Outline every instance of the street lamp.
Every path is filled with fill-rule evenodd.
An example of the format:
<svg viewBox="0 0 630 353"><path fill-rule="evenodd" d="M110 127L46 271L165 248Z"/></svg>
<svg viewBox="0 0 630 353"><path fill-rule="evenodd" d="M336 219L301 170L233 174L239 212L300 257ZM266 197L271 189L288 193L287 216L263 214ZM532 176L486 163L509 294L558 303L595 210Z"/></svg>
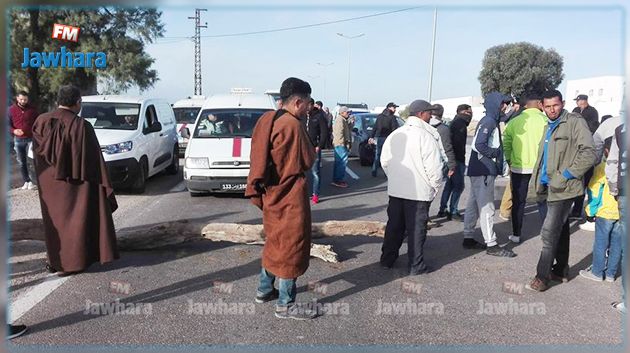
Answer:
<svg viewBox="0 0 630 353"><path fill-rule="evenodd" d="M348 62L347 83L347 95L346 102L349 103L350 101L350 68L351 60L350 62L351 54L351 40L354 39L364 36L364 33L359 34L354 36L349 36L345 35L342 33L337 33L337 35L346 39L348 39Z"/></svg>
<svg viewBox="0 0 630 353"><path fill-rule="evenodd" d="M324 71L323 74L323 91L322 100L324 100L326 99L325 95L326 97L326 67L334 64L334 62L326 63L322 63L318 62L317 64L318 66L322 66Z"/></svg>

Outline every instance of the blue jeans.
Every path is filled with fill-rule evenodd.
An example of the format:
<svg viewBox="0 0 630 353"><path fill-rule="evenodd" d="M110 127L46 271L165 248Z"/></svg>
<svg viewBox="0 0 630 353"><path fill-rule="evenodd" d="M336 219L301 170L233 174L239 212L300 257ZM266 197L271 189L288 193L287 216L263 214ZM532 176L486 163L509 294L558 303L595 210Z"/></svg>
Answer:
<svg viewBox="0 0 630 353"><path fill-rule="evenodd" d="M24 182L31 182L31 179L29 175L27 162L28 144L33 140L30 138L20 138L14 137L14 149L16 152L18 165L20 169L21 175Z"/></svg>
<svg viewBox="0 0 630 353"><path fill-rule="evenodd" d="M621 226L619 221L606 219L597 217L595 223L595 237L593 245L593 260L592 273L596 276L602 278L606 275L606 278L614 278L616 274L621 257L621 244L623 240L623 233L621 233ZM608 263L606 263L606 253L607 249L609 253L608 258Z"/></svg>
<svg viewBox="0 0 630 353"><path fill-rule="evenodd" d="M321 180L320 176L321 166L321 157L322 153L320 149L320 151L316 153L316 158L314 163L311 169L310 168L309 179L312 187L311 190L311 194L319 196L321 187Z"/></svg>
<svg viewBox="0 0 630 353"><path fill-rule="evenodd" d="M465 172L466 166L464 162L457 161L456 167L454 175L447 179L444 188L441 198L440 211L446 210L449 198L451 199L450 206L450 213L455 214L459 213L458 206L460 197L464 190L465 186Z"/></svg>
<svg viewBox="0 0 630 353"><path fill-rule="evenodd" d="M333 182L340 182L344 181L347 163L348 161L348 149L344 146L335 146L334 151L335 153L333 177Z"/></svg>
<svg viewBox="0 0 630 353"><path fill-rule="evenodd" d="M279 278L279 285L278 289L279 293L279 297L276 306L281 307L285 307L295 302L297 290L296 283L296 279L285 279ZM261 269L259 285L257 291L257 295L265 295L271 293L274 289L274 284L276 276L263 268Z"/></svg>
<svg viewBox="0 0 630 353"><path fill-rule="evenodd" d="M372 167L372 175L376 176L378 172L378 169L381 168L380 158L382 149L382 147L386 139L385 137L377 137L376 140L375 156Z"/></svg>

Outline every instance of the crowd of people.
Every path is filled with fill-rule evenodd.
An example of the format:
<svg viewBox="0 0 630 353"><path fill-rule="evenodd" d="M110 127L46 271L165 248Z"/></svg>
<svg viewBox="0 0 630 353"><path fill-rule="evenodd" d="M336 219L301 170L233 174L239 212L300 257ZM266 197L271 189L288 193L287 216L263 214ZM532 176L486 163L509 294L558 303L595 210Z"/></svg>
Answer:
<svg viewBox="0 0 630 353"><path fill-rule="evenodd" d="M482 249L490 256L513 258L517 254L500 244L494 229L496 178L509 175L512 233L507 240L516 243L521 242L525 206L529 201L537 204L542 223L540 234L543 243L535 273L526 288L538 292L547 290L552 282L564 283L568 280L570 241L570 217L587 195L586 217L595 220L595 237L592 266L579 272L581 277L596 281L614 281L625 254L625 190L623 181L627 172L626 129L621 117L611 117L600 124L595 109L583 104L587 97L577 96L578 108L572 112L565 110L562 94L556 90L525 92L516 103L513 97L492 91L484 97L485 116L478 122L472 141L472 151L466 160L467 131L473 115L470 105L458 105L455 118L447 125L443 120L444 107L419 99L409 103L409 116L401 127L395 117L397 105L391 102L378 117L369 141L376 146L372 175L376 177L381 167L387 178L387 221L380 260L384 271L393 267L406 236L408 245L408 271L411 276L423 275L434 270L425 260L424 245L429 227L429 209L443 187L438 216L462 223L462 246L466 249ZM276 300L276 317L304 320L315 318L316 312L305 309L296 303L296 280L308 269L311 244L311 205L320 202L322 150L328 146L331 134L335 160L332 185L342 188L349 186L344 180L352 139L350 110L342 106L333 123L322 102L311 99L311 87L306 81L291 77L281 83L279 109L265 113L258 121L252 134L251 163L245 194L262 211L265 241L255 301L261 303ZM23 91L9 111L9 123L26 188L31 188L29 176L25 168L25 145L32 141L47 246L48 270L62 275L71 275L82 271L95 262L105 263L119 258L112 215L117 205L93 126L77 115L81 108L80 90L73 86L62 86L58 94L58 109L38 116L28 105L27 95ZM470 189L464 215L459 211L459 200L465 188L465 174L469 179ZM625 313L625 289L621 300L612 305ZM473 237L478 223L483 237L483 243ZM11 326L9 331L19 333L22 327ZM209 116L207 130L212 128L213 119ZM622 270L622 284L625 288L625 274Z"/></svg>

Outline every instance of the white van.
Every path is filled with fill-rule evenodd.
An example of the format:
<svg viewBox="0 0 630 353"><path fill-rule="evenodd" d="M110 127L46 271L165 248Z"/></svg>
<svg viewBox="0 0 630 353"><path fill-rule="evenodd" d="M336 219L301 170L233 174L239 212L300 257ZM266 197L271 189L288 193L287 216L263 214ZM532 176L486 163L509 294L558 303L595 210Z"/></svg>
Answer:
<svg viewBox="0 0 630 353"><path fill-rule="evenodd" d="M171 174L177 174L179 170L178 145L175 118L172 108L166 100L128 96L100 95L101 96L82 96L82 107L79 115L91 123L95 130L109 173L113 186L117 188L130 188L133 192L140 193L144 192L146 179L164 170Z"/></svg>
<svg viewBox="0 0 630 353"><path fill-rule="evenodd" d="M230 95L215 95L208 98L205 102L196 120L194 127L182 129L182 135L190 139L185 153L184 178L187 188L193 196L210 192L244 192L250 164L251 135L258 120L265 112L275 110L275 103L272 96L265 94L232 94Z"/></svg>
<svg viewBox="0 0 630 353"><path fill-rule="evenodd" d="M176 129L178 133L179 152L179 156L183 158L188 141L188 139L181 137L181 130L189 125L193 125L205 100L205 96L194 96L179 100L172 104L172 107L174 112L177 125Z"/></svg>

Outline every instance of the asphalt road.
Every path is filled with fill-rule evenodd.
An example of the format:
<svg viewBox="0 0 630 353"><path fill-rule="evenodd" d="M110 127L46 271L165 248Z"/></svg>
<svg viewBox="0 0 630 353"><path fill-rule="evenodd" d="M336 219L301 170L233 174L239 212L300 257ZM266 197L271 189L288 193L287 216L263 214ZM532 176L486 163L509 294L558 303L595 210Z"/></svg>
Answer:
<svg viewBox="0 0 630 353"><path fill-rule="evenodd" d="M539 236L540 222L534 207L529 207L522 243L513 248L519 257L508 259L491 257L480 251L466 250L461 247L463 223L436 219L442 226L430 230L426 246L426 261L436 269L434 273L412 278L406 276L406 244L393 270L383 270L378 265L382 238L342 237L320 239L319 243L331 244L340 257L341 263L331 264L312 258L308 272L298 280L298 301L311 303L324 314L309 322L276 319L273 315L273 303L257 304L253 302L260 265L261 246L204 241L188 243L162 250L123 253L120 260L103 266L95 265L86 272L57 282L42 271L45 259L45 246L39 241L12 242L10 305L24 305L26 296L35 298L16 322L30 325L29 334L11 341L15 346L83 344L196 345L324 344L341 345L385 344L420 345L430 347L445 345L485 347L489 345L539 345L536 350L551 348L555 345L598 345L590 348L622 350L622 316L610 308L610 303L621 298L620 279L613 283L596 283L577 277L577 272L590 264L593 233L574 228L571 241L571 280L542 293L529 292L522 287L533 276L541 245ZM118 194L120 208L115 214L116 228L134 227L183 218L217 222L261 223L261 213L242 197L231 195L191 197L181 183L181 176L160 175L148 180L146 195ZM322 202L312 208L314 221L361 219L386 221L386 181L384 177L372 178L368 169L351 160L350 167L360 179L349 179L350 188L338 189L331 186L332 163L329 151L324 158ZM10 190L11 221L40 217L36 191ZM496 217L496 231L502 244L506 244L511 225ZM498 180L495 196L497 207L507 178ZM468 193L464 192L459 208L464 208ZM436 214L438 204L434 201L431 214ZM116 305L122 312L111 314Z"/></svg>

